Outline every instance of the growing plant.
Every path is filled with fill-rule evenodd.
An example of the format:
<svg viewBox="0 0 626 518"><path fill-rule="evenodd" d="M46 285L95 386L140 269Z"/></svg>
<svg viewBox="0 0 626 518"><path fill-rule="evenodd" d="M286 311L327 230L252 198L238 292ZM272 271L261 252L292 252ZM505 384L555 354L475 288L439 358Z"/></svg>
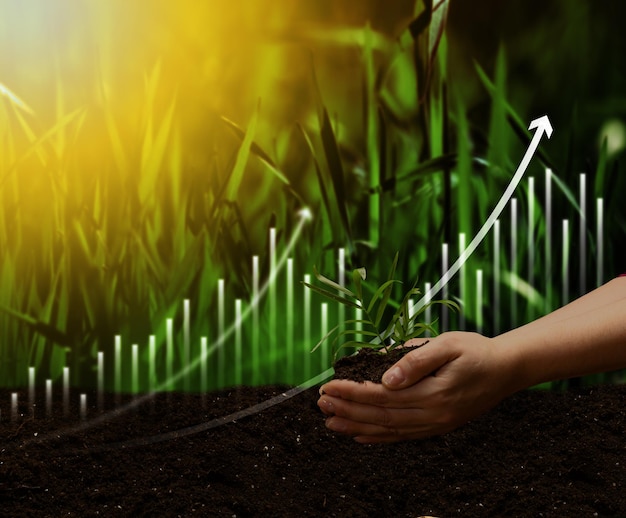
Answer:
<svg viewBox="0 0 626 518"><path fill-rule="evenodd" d="M352 281L354 285L354 292L320 274L314 266L315 277L324 284L336 290L338 293L304 282L304 285L327 298L357 310L363 318L352 319L341 322L327 333L316 345L311 352L315 350L335 333L338 333L332 343L333 356L335 360L340 349L348 347L377 349L382 352L388 352L427 331L434 335L438 334L431 323L417 322L417 318L429 307L435 304L441 304L457 311L461 309L458 304L449 300L435 300L423 305L411 315L411 298L422 293L417 286L417 280L404 295L400 304L394 303L391 298L394 285L402 282L394 278L395 272L398 261L398 253L396 253L387 280L375 289L367 302L363 292L366 270L363 266L352 271ZM387 323L383 322L386 309L395 306L395 311ZM344 341L336 348L342 337L354 336L354 339Z"/></svg>

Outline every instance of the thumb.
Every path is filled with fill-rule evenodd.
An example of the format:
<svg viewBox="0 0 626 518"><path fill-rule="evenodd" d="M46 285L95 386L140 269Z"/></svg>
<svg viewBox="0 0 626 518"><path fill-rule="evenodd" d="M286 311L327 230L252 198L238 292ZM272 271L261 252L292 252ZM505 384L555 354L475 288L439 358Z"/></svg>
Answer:
<svg viewBox="0 0 626 518"><path fill-rule="evenodd" d="M423 378L441 367L453 359L452 351L446 347L442 347L443 343L435 343L437 340L431 340L424 345L407 353L397 362L382 375L382 383L386 388L394 390L405 388L416 383Z"/></svg>

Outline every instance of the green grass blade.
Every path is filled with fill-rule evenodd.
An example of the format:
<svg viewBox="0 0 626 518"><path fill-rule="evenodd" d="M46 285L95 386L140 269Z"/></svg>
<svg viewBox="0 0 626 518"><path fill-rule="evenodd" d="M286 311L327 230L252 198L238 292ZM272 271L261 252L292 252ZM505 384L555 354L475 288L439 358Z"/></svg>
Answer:
<svg viewBox="0 0 626 518"><path fill-rule="evenodd" d="M357 309L362 309L362 306L348 299L342 297L333 292L324 289L314 285L304 282L302 284L316 292L330 299L340 303L348 307L351 307Z"/></svg>
<svg viewBox="0 0 626 518"><path fill-rule="evenodd" d="M256 131L259 109L257 108L254 113L248 126L245 137L242 142L238 152L234 166L228 181L226 194L226 198L231 201L235 201L237 198L237 194L243 178L243 176L250 153L251 145Z"/></svg>
<svg viewBox="0 0 626 518"><path fill-rule="evenodd" d="M350 220L346 204L347 196L345 190L345 183L343 167L341 160L337 143L326 108L322 108L321 135L322 143L335 194L336 205L339 213L345 235L349 242L352 243L352 233Z"/></svg>
<svg viewBox="0 0 626 518"><path fill-rule="evenodd" d="M40 334L46 338L60 345L70 346L74 345L71 339L66 333L47 323L35 319L26 314L20 312L4 306L0 306L0 310L24 323L34 331Z"/></svg>
<svg viewBox="0 0 626 518"><path fill-rule="evenodd" d="M52 139L60 129L68 125L75 120L80 118L85 110L81 109L77 109L66 116L60 121L59 121L42 135L31 142L27 150L8 168L3 177L0 186L2 186L12 172L13 172L33 153L37 153L42 148L43 144Z"/></svg>

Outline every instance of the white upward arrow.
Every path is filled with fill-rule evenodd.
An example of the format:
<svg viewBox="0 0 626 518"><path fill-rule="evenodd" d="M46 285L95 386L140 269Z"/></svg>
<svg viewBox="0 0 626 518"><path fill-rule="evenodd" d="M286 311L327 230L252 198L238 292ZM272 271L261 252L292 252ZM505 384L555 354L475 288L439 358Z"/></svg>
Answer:
<svg viewBox="0 0 626 518"><path fill-rule="evenodd" d="M442 277L418 302L414 307L414 311L418 311L424 307L427 302L431 300L432 296L440 291L458 271L483 240L498 218L518 185L534 154L544 133L549 139L553 131L549 118L545 115L532 121L529 126L529 130L537 129L524 156L511 181L493 211L476 236L455 262ZM315 377L304 382L295 389L298 393L331 377L333 373L333 368L329 368Z"/></svg>
<svg viewBox="0 0 626 518"><path fill-rule="evenodd" d="M442 289L459 270L476 249L486 236L491 229L512 196L528 166L535 152L544 133L546 134L547 138L551 137L553 130L547 114L532 121L529 126L529 130L537 129L522 160L508 186L492 212L470 244L461 254L452 266L448 269L437 283L428 290L415 306L415 311L419 311L436 294Z"/></svg>

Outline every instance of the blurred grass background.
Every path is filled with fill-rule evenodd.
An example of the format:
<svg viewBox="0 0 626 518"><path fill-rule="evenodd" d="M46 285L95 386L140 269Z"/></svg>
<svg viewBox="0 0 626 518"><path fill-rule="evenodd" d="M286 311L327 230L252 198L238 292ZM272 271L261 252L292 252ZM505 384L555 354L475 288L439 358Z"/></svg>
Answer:
<svg viewBox="0 0 626 518"><path fill-rule="evenodd" d="M543 143L527 174L535 178L534 267L527 275L527 179L519 190L520 224L516 257L511 257L505 211L501 250L486 242L467 264L468 280L481 268L486 276L482 305L476 302L476 286L452 281L449 296L464 295L462 316L449 315L447 328L482 329L487 335L517 326L562 303L561 244L546 231L543 196L545 166L554 172L552 233L557 237L561 218L570 218L570 297L595 287L600 265L603 282L624 270L625 235L623 150L626 145L626 51L619 24L626 13L624 2L487 0L477 2L410 0L397 2L333 0L171 1L0 0L0 386L25 385L28 366L37 365L40 377L59 378L63 365L71 366L74 385L93 386L93 370L99 349L112 358L114 335L139 345L146 360L148 336L155 333L158 352L164 354L166 318L174 318L177 344L182 340L182 300L191 299L191 337L218 339L217 279L224 279L228 297L225 320L234 320L233 300L250 301L254 287L252 257L258 255L262 279L270 275L269 228L276 228L277 249L283 249L299 224L298 210L310 206L315 219L305 227L292 254L296 280L312 272L313 265L332 278L338 276L337 249L345 248L347 268L366 266L371 279L384 279L396 250L400 252L399 274L410 283L415 277L433 283L441 276L441 243L449 243L451 263L459 255L458 232L465 232L469 242L501 195L531 139L526 128L531 119L548 113L556 133ZM316 308L306 324L299 285L292 319L296 335L267 316L287 313L286 278L278 278L275 303L262 300L258 330L244 323L244 347L259 339L261 359L255 364L244 354L244 382L300 381L323 370L323 359L292 360L287 351L303 358L321 334L322 318ZM588 175L586 283L580 285L578 271L578 174ZM596 264L595 197L604 198L604 262ZM229 347L225 374L212 359L212 383L233 383L235 354ZM546 273L542 255L547 246L554 254L554 267ZM483 315L499 290L502 311ZM520 294L524 279L536 290ZM492 268L497 253L502 272Z"/></svg>

